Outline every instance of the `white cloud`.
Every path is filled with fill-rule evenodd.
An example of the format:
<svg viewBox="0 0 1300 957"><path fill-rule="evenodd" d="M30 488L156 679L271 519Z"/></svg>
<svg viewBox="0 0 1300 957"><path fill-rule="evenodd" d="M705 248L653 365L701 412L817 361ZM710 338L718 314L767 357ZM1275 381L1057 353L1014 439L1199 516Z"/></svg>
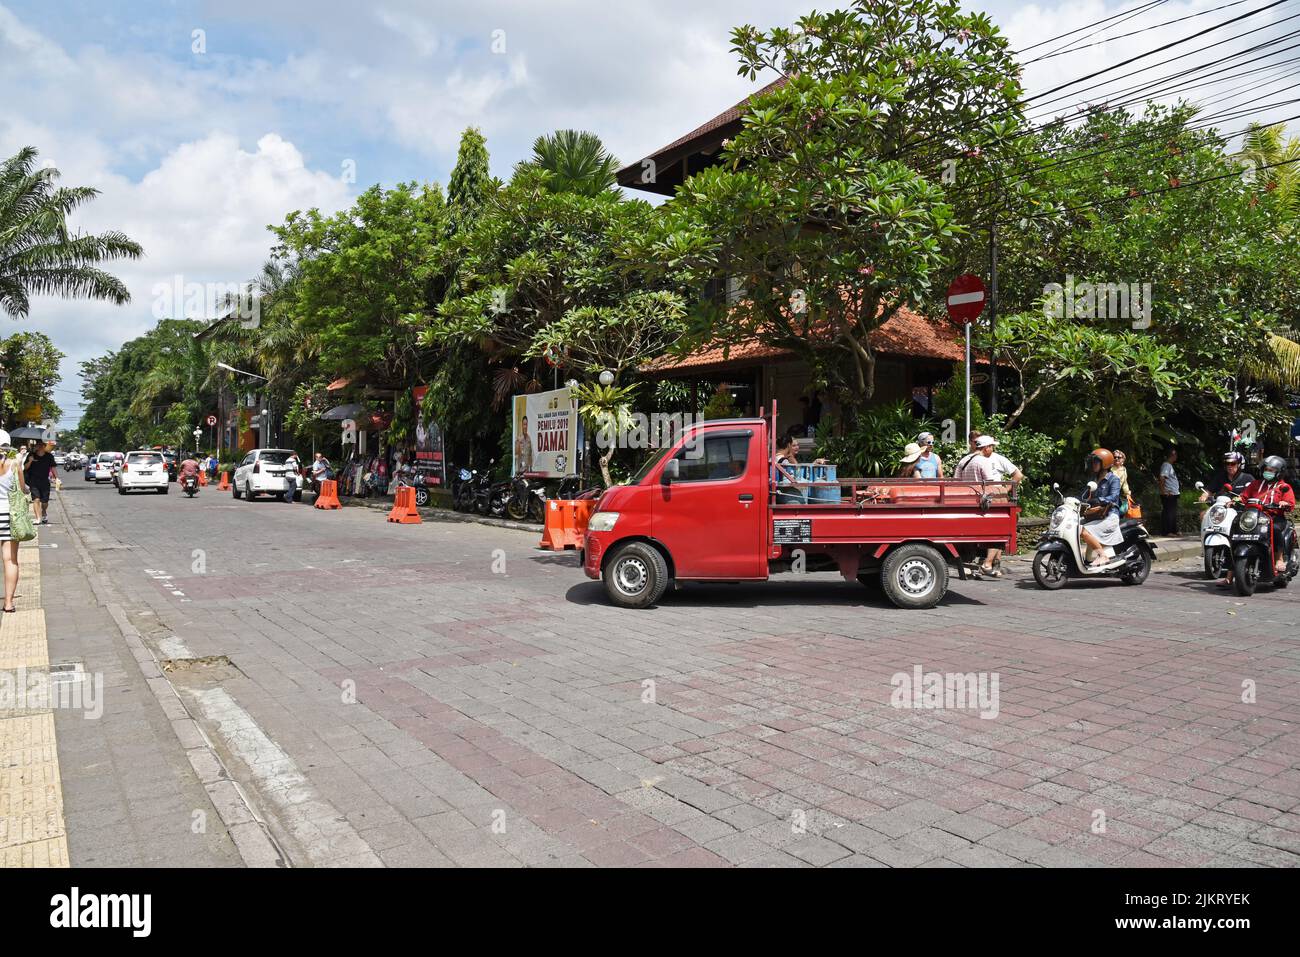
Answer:
<svg viewBox="0 0 1300 957"><path fill-rule="evenodd" d="M245 150L232 134L214 133L200 140L179 145L137 183L100 168L90 170L82 157L62 169L66 183L94 183L103 193L74 217L74 227L94 233L116 228L143 245L145 256L139 260L119 262L108 267L131 289L132 302L126 306L38 297L22 327L47 333L68 356L63 368L64 388L78 388L77 363L115 348L153 327L156 287L185 283L239 284L254 277L274 240L265 227L282 222L288 211L315 207L330 213L346 207L353 197L340 178L307 167L297 147L271 132L258 139L255 150ZM73 155L59 146L59 138L47 136L44 142L54 142L53 155ZM9 145L11 131L0 127L0 143ZM73 411L70 394L62 393L66 410Z"/></svg>

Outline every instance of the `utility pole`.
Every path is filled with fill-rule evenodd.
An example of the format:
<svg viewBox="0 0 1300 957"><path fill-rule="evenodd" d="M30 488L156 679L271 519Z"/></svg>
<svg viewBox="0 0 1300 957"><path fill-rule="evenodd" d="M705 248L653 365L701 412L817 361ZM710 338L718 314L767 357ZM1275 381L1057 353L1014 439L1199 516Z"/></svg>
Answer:
<svg viewBox="0 0 1300 957"><path fill-rule="evenodd" d="M990 334L993 344L990 349L990 402L989 409L990 415L996 415L998 411L998 371L996 341L996 327L998 303L998 277L997 234L996 229L999 204L995 202L989 225L990 265ZM994 187L996 193L999 187L999 181L995 175Z"/></svg>

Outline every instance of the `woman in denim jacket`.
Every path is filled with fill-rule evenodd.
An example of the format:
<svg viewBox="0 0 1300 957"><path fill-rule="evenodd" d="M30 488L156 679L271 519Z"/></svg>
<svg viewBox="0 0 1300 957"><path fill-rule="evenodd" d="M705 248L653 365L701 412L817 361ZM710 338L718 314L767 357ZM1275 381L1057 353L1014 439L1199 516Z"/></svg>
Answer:
<svg viewBox="0 0 1300 957"><path fill-rule="evenodd" d="M1096 490L1084 487L1080 497L1085 506L1084 517L1085 521L1081 531L1081 538L1093 549L1095 556L1089 564L1093 567L1100 567L1108 561L1107 550L1113 558L1113 547L1124 542L1120 527L1121 501L1123 497L1121 479L1111 471L1114 464L1114 456L1108 449L1096 448L1088 457L1087 466L1097 485Z"/></svg>

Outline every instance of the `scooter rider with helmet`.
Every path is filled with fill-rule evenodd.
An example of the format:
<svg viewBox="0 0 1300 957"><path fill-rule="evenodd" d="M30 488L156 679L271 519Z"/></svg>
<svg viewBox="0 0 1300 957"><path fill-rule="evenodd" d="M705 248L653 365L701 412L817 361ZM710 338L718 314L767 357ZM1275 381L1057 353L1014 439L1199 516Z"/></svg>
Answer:
<svg viewBox="0 0 1300 957"><path fill-rule="evenodd" d="M1284 573L1294 532L1291 522L1291 516L1296 504L1295 491L1282 477L1287 464L1282 457L1274 455L1266 458L1263 463L1261 477L1248 485L1241 494L1242 499L1248 503L1253 499L1258 501L1260 508L1273 519L1271 526L1271 544L1275 560L1275 573Z"/></svg>
<svg viewBox="0 0 1300 957"><path fill-rule="evenodd" d="M1238 495L1255 480L1254 476L1244 470L1244 456L1238 451L1226 452L1223 458L1223 466L1215 472L1206 485L1198 501L1202 503L1210 502L1219 495L1224 493L1225 486L1230 487L1233 494Z"/></svg>
<svg viewBox="0 0 1300 957"><path fill-rule="evenodd" d="M1119 521L1122 494L1121 481L1111 470L1114 464L1114 455L1106 448L1097 448L1090 453L1086 461L1086 467L1097 484L1096 489L1084 488L1080 495L1080 500L1085 506L1084 515L1085 521L1080 531L1080 537L1093 551L1095 556L1090 563L1090 567L1102 567L1110 560L1105 553L1106 549L1124 543Z"/></svg>

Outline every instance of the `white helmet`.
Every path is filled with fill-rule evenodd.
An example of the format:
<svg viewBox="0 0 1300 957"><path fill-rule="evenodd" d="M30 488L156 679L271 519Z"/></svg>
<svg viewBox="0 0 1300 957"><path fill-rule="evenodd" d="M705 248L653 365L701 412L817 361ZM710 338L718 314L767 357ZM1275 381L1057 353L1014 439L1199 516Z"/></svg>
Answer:
<svg viewBox="0 0 1300 957"><path fill-rule="evenodd" d="M11 436L7 431L0 429L0 448L12 448Z"/></svg>

